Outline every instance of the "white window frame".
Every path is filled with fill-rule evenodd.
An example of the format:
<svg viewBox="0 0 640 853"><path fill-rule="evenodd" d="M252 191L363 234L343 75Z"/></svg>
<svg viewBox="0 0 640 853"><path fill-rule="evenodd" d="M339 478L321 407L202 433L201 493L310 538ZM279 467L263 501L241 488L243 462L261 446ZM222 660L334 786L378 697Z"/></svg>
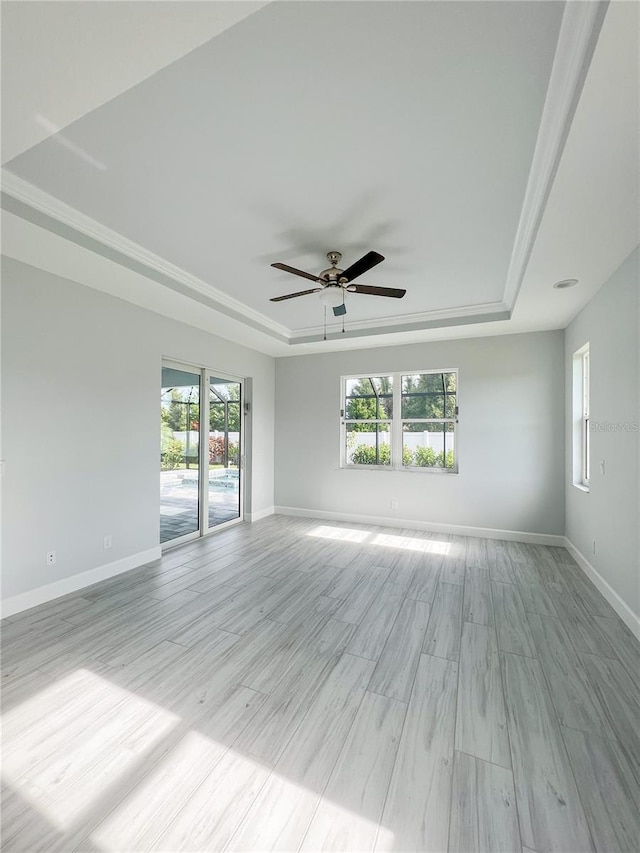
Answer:
<svg viewBox="0 0 640 853"><path fill-rule="evenodd" d="M582 357L582 378L583 382L582 395L583 402L582 421L583 449L582 458L582 484L589 488L590 483L590 355L588 346Z"/></svg>
<svg viewBox="0 0 640 853"><path fill-rule="evenodd" d="M421 369L412 370L365 372L341 376L341 407L346 403L346 385L349 380L386 377L392 378L393 394L393 414L391 419L350 420L345 417L345 410L340 408L340 468L352 470L370 470L415 473L457 474L459 469L458 434L459 390L459 372L457 368ZM420 374L444 374L453 373L456 377L456 413L454 418L431 419L427 418L402 418L402 377ZM438 423L453 423L452 433L455 451L455 463L454 468L418 466L402 466L403 434L403 422ZM391 437L391 465L352 464L347 462L347 425L351 423L388 423Z"/></svg>
<svg viewBox="0 0 640 853"><path fill-rule="evenodd" d="M583 491L589 491L590 487L590 350L588 342L573 354L572 364L573 372L572 403L572 484Z"/></svg>
<svg viewBox="0 0 640 853"><path fill-rule="evenodd" d="M345 418L345 409L340 409L340 434L341 438L340 467L351 469L384 470L394 470L393 462L394 456L394 435L396 431L394 427L395 418L349 419ZM346 444L347 436L347 425L352 423L381 424L388 424L391 439L390 450L391 464L385 465L351 464L347 462ZM391 377L393 389L392 406L395 414L397 403L396 385L395 374L386 371L375 373L360 373L341 377L341 405L344 405L346 398L346 386L348 381L354 379L375 379L383 377Z"/></svg>

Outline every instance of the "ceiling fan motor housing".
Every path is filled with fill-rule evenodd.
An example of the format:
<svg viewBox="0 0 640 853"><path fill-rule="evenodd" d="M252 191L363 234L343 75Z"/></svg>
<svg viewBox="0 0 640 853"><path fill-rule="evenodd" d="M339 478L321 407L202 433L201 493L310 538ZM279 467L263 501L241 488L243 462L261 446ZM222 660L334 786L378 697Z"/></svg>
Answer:
<svg viewBox="0 0 640 853"><path fill-rule="evenodd" d="M318 277L329 284L339 285L340 281L340 276L343 270L333 267L322 271Z"/></svg>
<svg viewBox="0 0 640 853"><path fill-rule="evenodd" d="M332 267L323 270L319 275L319 278L331 285L338 285L342 283L340 280L340 275L344 270L337 268L337 264L341 261L342 253L335 251L331 251L327 253L327 258Z"/></svg>

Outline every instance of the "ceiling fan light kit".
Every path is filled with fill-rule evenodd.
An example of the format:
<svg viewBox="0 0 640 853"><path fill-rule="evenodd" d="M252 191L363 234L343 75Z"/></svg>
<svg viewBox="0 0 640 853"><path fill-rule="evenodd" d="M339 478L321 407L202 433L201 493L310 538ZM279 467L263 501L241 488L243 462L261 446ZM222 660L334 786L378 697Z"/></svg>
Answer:
<svg viewBox="0 0 640 853"><path fill-rule="evenodd" d="M395 298L403 298L407 290L403 289L354 284L353 280L384 260L384 256L374 251L368 252L344 271L337 266L343 256L337 251L329 251L326 256L331 266L315 275L279 262L270 265L275 268L315 282L320 286L273 298L269 301L277 302L318 292L322 303L325 307L331 307L335 316L342 316L346 314L345 293L352 293Z"/></svg>
<svg viewBox="0 0 640 853"><path fill-rule="evenodd" d="M328 307L335 308L343 303L344 299L344 291L342 287L334 285L328 285L318 293L321 302Z"/></svg>

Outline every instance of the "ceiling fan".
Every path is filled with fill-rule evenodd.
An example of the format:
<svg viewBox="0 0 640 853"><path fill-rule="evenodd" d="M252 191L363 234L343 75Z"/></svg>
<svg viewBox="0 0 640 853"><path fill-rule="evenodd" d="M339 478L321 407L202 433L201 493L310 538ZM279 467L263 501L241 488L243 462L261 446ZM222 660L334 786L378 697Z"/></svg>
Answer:
<svg viewBox="0 0 640 853"><path fill-rule="evenodd" d="M407 293L405 289L372 286L353 283L353 280L384 260L384 256L374 251L370 251L346 269L342 270L337 266L342 256L340 252L332 251L327 253L327 258L331 266L316 275L300 270L282 263L272 263L272 267L316 282L319 286L306 290L271 298L270 301L277 302L314 293L321 293L320 298L325 305L333 308L334 315L338 316L347 313L344 301L345 292L396 298L401 298Z"/></svg>

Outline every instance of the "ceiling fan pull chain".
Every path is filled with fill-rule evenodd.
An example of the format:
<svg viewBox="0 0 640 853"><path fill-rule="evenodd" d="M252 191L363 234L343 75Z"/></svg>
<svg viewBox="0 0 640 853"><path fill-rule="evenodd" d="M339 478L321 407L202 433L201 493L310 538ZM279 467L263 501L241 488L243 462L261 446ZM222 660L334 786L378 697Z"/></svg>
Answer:
<svg viewBox="0 0 640 853"><path fill-rule="evenodd" d="M323 339L325 342L327 338L326 335L326 315L327 309L325 304L324 309L324 332Z"/></svg>

